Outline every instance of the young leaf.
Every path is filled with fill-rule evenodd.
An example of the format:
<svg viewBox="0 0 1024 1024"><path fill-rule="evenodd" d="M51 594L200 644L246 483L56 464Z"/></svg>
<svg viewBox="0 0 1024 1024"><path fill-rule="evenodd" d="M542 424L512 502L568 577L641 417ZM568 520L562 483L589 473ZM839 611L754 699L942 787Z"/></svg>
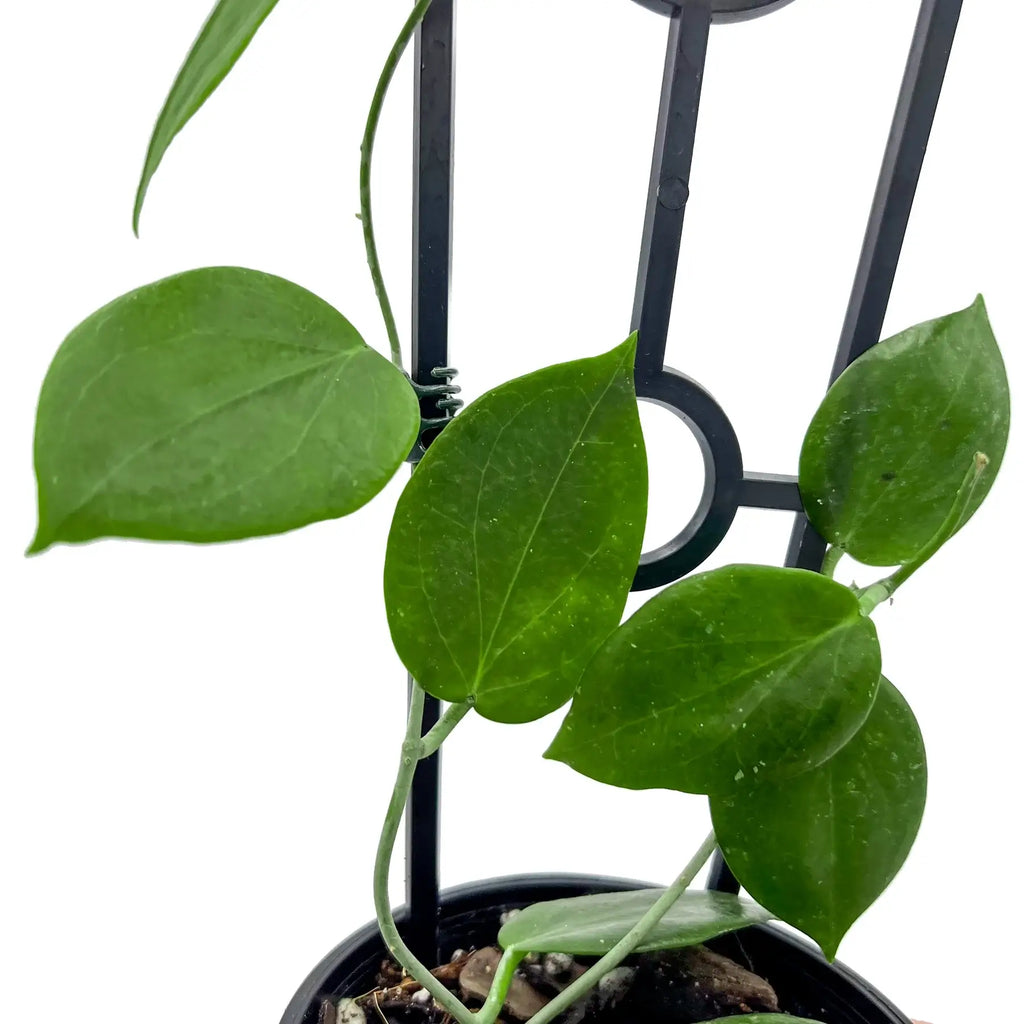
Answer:
<svg viewBox="0 0 1024 1024"><path fill-rule="evenodd" d="M875 630L850 590L822 576L800 570L739 565L697 575L671 586L645 605L609 638L585 670L568 716L546 754L601 782L632 789L665 788L697 793L730 792L754 776L792 774L817 765L836 752L862 724L874 700L880 673L880 655Z"/></svg>
<svg viewBox="0 0 1024 1024"><path fill-rule="evenodd" d="M786 921L813 937L831 960L848 928L877 898L894 877L909 853L922 817L926 792L926 768L923 742L914 715L894 686L883 678L874 707L862 728L832 759L808 773L781 781L755 779L750 786L710 798L717 837L729 866L752 896Z"/></svg>
<svg viewBox="0 0 1024 1024"><path fill-rule="evenodd" d="M989 456L989 469L976 490L963 521L967 521L985 497L997 473L1006 446L1009 422L1009 393L1004 365L980 296L968 309L912 328L872 348L853 363L835 383L815 415L804 440L800 462L800 489L809 520L823 537L866 565L900 565L914 557L937 531L951 507L966 470L977 451Z"/></svg>
<svg viewBox="0 0 1024 1024"><path fill-rule="evenodd" d="M149 184L170 143L226 76L246 48L265 19L276 5L277 0L219 0L204 24L173 84L152 133L136 196L133 214L133 228L138 234L139 218Z"/></svg>
<svg viewBox="0 0 1024 1024"><path fill-rule="evenodd" d="M627 892L607 893L544 902L527 907L509 920L500 930L497 941L503 948L528 953L558 952L583 956L601 956L622 939L665 891L659 888ZM751 901L731 894L691 889L684 893L635 950L641 952L675 948L701 943L722 934L771 920L773 916Z"/></svg>
<svg viewBox="0 0 1024 1024"><path fill-rule="evenodd" d="M42 387L36 423L35 459L39 490L39 528L30 550L39 552L57 541L78 542L105 536L210 542L276 533L355 511L383 487L409 452L420 425L417 403L407 379L385 359L367 347L349 322L328 304L292 282L240 267L190 271L137 289L99 310L72 331L56 354Z"/></svg>
<svg viewBox="0 0 1024 1024"><path fill-rule="evenodd" d="M602 356L554 366L498 387L460 414L429 449L398 503L388 542L385 572L385 596L393 643L407 668L427 692L452 702L473 699L478 713L501 722L532 721L568 701L586 661L619 621L640 554L646 511L646 461L632 378L635 338Z"/></svg>

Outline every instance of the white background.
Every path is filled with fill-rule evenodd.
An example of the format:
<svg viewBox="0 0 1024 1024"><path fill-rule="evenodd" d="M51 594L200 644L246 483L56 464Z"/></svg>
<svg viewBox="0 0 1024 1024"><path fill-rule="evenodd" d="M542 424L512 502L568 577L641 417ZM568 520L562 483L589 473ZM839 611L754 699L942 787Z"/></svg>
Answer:
<svg viewBox="0 0 1024 1024"><path fill-rule="evenodd" d="M371 855L403 728L404 674L389 649L379 578L389 517L401 480L359 515L280 537L207 549L109 541L22 559L34 525L31 437L35 396L51 355L67 331L99 305L140 284L195 265L242 264L287 276L334 302L378 347L385 348L356 222L358 141L377 71L409 6L407 0L284 0L216 96L174 144L151 190L138 242L128 229L132 196L151 124L210 1L61 0L6 9L0 63L5 152L2 166L3 416L3 704L0 716L0 1018L13 1023L51 1014L87 1024L276 1021L294 989L327 948L370 917ZM800 437L827 378L917 6L916 0L800 0L761 21L713 30L669 361L704 382L733 418L751 470L794 472ZM469 397L521 371L611 348L627 328L667 22L625 0L462 0L460 13L456 247L451 349ZM878 616L887 672L916 707L929 746L932 790L925 825L905 871L845 941L839 955L910 1012L942 1024L964 1024L1005 1006L1007 977L1017 977L1019 791L1021 450L1013 442L998 486L972 524ZM968 0L891 306L888 331L965 306L983 290L1014 382L1024 379L1021 306L1020 5ZM558 718L516 729L469 720L446 754L444 883L518 871L577 870L668 880L708 828L702 800L664 793L619 794L539 759ZM410 76L406 62L384 117L376 179L381 243L398 310L409 308ZM649 415L654 471L652 541L682 525L667 503L696 500L696 458L679 425ZM782 560L790 517L746 511L712 562Z"/></svg>

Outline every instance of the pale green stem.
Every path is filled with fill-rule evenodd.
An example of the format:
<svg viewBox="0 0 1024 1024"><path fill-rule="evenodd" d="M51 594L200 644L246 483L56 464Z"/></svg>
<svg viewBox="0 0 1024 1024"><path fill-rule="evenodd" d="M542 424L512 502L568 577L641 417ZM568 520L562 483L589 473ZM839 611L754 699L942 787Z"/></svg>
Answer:
<svg viewBox="0 0 1024 1024"><path fill-rule="evenodd" d="M421 760L434 754L451 732L472 708L470 700L462 703L450 705L439 720L422 738L419 759Z"/></svg>
<svg viewBox="0 0 1024 1024"><path fill-rule="evenodd" d="M505 949L495 970L493 979L485 1001L480 1010L474 1015L476 1024L492 1024L497 1018L502 1008L519 964L526 955L524 951Z"/></svg>
<svg viewBox="0 0 1024 1024"><path fill-rule="evenodd" d="M532 1017L528 1024L548 1024L594 987L601 979L616 967L640 946L645 938L677 901L715 850L716 840L713 831L673 883L619 942L581 976Z"/></svg>
<svg viewBox="0 0 1024 1024"><path fill-rule="evenodd" d="M841 548L833 545L828 548L825 554L822 564L821 573L830 579L834 578L834 574L837 567L843 556L844 552Z"/></svg>
<svg viewBox="0 0 1024 1024"><path fill-rule="evenodd" d="M373 227L371 200L371 176L373 149L384 101L400 59L433 0L418 0L390 52L380 77L370 106L361 147L360 176L360 214L368 263L390 343L392 362L401 369L403 364L400 342L394 315L384 282Z"/></svg>
<svg viewBox="0 0 1024 1024"><path fill-rule="evenodd" d="M401 938L391 910L388 888L391 859L404 811L406 807L417 764L422 754L424 744L421 735L425 693L419 686L413 683L407 732L402 747L401 762L379 842L373 876L373 889L375 909L380 930L389 951L398 963L460 1024L474 1024L474 1014L457 999L414 955Z"/></svg>
<svg viewBox="0 0 1024 1024"><path fill-rule="evenodd" d="M888 577L863 589L858 595L861 609L865 615L870 614L879 604L888 599L955 534L962 524L969 510L976 488L989 464L989 458L981 452L975 454L972 464L961 485L948 515L930 541L910 560Z"/></svg>

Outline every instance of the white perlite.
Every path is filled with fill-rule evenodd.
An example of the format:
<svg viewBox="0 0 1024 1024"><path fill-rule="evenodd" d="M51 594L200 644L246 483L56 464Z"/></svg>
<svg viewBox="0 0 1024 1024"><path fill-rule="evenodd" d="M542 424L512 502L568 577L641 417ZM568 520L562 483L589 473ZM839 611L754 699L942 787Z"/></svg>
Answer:
<svg viewBox="0 0 1024 1024"><path fill-rule="evenodd" d="M339 1001L337 1008L337 1013L336 1024L366 1024L367 1020L365 1013L362 1008L358 1006L354 999L344 998Z"/></svg>

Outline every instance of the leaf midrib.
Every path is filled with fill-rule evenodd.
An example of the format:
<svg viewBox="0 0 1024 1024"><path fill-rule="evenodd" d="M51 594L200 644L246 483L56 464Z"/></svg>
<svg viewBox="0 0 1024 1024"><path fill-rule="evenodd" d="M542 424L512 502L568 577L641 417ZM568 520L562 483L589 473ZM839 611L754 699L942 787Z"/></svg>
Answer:
<svg viewBox="0 0 1024 1024"><path fill-rule="evenodd" d="M843 539L843 546L857 545L861 529L874 521L874 514L881 503L892 495L889 488L881 488L871 503L851 524L847 534ZM964 385L969 375L973 376L972 371L977 358L977 352L972 348L958 379L951 391L947 402L942 411L936 416L928 418L940 422L944 419L964 389ZM905 475L914 458L902 461L898 473ZM915 449L911 456L920 456L920 450Z"/></svg>
<svg viewBox="0 0 1024 1024"><path fill-rule="evenodd" d="M82 384L74 401L68 403L65 410L63 427L60 439L62 445L71 422L87 394L97 382L107 375L112 368L125 358L134 358L155 349L180 346L189 341L210 336L218 339L224 337L224 327L216 327L194 326L187 330L175 332L151 341L146 344L124 349L118 352ZM264 345L268 344L292 350L322 355L326 349L313 345L306 345L291 339L269 337L264 335L235 334L231 339L233 343L244 346L251 343ZM91 329L93 343L101 335L101 324L92 324ZM341 355L348 351L359 351L359 345L342 351L331 350L328 359ZM104 317L103 324L114 314L109 313Z"/></svg>
<svg viewBox="0 0 1024 1024"><path fill-rule="evenodd" d="M210 416L218 414L231 407L282 384L314 373L333 363L337 363L338 373L352 359L359 355L362 349L344 353L334 353L328 358L280 376L206 407L129 451L118 462L93 484L82 498L50 530L51 536L56 536L68 521L83 510L121 470L141 455L185 429Z"/></svg>
<svg viewBox="0 0 1024 1024"><path fill-rule="evenodd" d="M622 365L621 361L615 365L614 370L597 400L593 403L547 494L535 521L529 537L523 546L517 566L511 577L501 606L496 617L485 649L480 657L473 688L477 693L487 669L486 662L494 643L495 638L531 546L556 490L597 410L603 402L619 375Z"/></svg>
<svg viewBox="0 0 1024 1024"><path fill-rule="evenodd" d="M797 645L728 679L720 685L686 697L685 702L697 701L735 684L740 684L753 673L760 673L772 666L789 659L802 657L808 650L823 643L833 634L855 626L860 617L859 610L855 615L845 619L828 630ZM673 703L653 713L649 711L640 717L621 724L612 730L595 737L589 745L593 746L611 739L623 731L645 723L667 712L675 712L683 701L677 698ZM699 754L684 761L684 767L721 746L735 734L735 730L718 743L710 747L703 748ZM749 712L756 710L771 693L766 693ZM745 696L749 696L755 688L751 687L745 691ZM749 713L742 720L748 720Z"/></svg>

